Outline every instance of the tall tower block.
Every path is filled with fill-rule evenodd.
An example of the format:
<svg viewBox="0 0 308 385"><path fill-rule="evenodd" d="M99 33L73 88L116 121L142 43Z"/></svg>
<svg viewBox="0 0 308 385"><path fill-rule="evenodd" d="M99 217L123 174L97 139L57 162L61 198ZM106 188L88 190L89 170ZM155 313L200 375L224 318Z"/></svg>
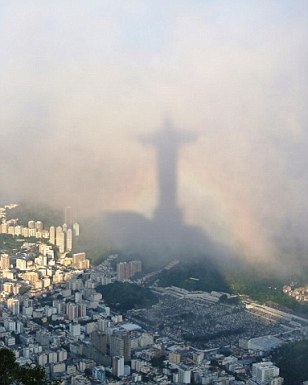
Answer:
<svg viewBox="0 0 308 385"><path fill-rule="evenodd" d="M72 217L72 208L70 206L66 206L68 207L65 207L64 216L64 222L68 227L68 228L72 227L73 222Z"/></svg>

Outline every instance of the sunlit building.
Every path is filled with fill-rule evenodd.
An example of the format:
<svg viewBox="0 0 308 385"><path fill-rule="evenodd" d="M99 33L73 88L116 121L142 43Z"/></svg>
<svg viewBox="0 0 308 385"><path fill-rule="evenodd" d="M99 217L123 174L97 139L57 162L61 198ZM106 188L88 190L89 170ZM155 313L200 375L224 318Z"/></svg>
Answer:
<svg viewBox="0 0 308 385"><path fill-rule="evenodd" d="M7 305L9 310L11 311L13 315L18 315L20 312L20 303L18 299L13 298L9 298L7 301Z"/></svg>
<svg viewBox="0 0 308 385"><path fill-rule="evenodd" d="M86 258L86 253L82 252L83 253L79 253L73 254L72 261L73 266L77 268L84 269L88 269L90 265L90 263L89 259Z"/></svg>
<svg viewBox="0 0 308 385"><path fill-rule="evenodd" d="M49 242L54 245L55 245L56 233L55 227L53 226L51 226L49 232Z"/></svg>
<svg viewBox="0 0 308 385"><path fill-rule="evenodd" d="M16 268L20 270L26 270L27 268L27 261L23 258L17 258L16 261Z"/></svg>
<svg viewBox="0 0 308 385"><path fill-rule="evenodd" d="M29 237L35 237L36 235L36 229L34 228L30 228L29 226Z"/></svg>
<svg viewBox="0 0 308 385"><path fill-rule="evenodd" d="M40 221L36 221L35 223L35 227L37 231L42 231L43 229L43 223Z"/></svg>
<svg viewBox="0 0 308 385"><path fill-rule="evenodd" d="M30 237L29 236L29 228L27 227L23 227L22 232L22 236L26 238Z"/></svg>
<svg viewBox="0 0 308 385"><path fill-rule="evenodd" d="M8 254L1 254L1 261L0 259L1 265L1 269L4 270L9 269L10 267L10 258Z"/></svg>
<svg viewBox="0 0 308 385"><path fill-rule="evenodd" d="M71 227L73 223L72 220L72 208L70 206L66 206L68 207L65 207L64 218L64 223L69 227Z"/></svg>
<svg viewBox="0 0 308 385"><path fill-rule="evenodd" d="M23 226L22 226L19 225L15 227L15 236L19 236L23 234L22 233Z"/></svg>
<svg viewBox="0 0 308 385"><path fill-rule="evenodd" d="M66 233L66 249L67 251L71 251L73 247L73 234L72 229L69 228Z"/></svg>
<svg viewBox="0 0 308 385"><path fill-rule="evenodd" d="M61 226L58 226L56 229L56 245L59 249L60 254L61 253L64 253L65 249L65 233L63 231Z"/></svg>
<svg viewBox="0 0 308 385"><path fill-rule="evenodd" d="M80 228L79 223L74 223L73 225L73 229L74 235L75 237L79 237L80 233Z"/></svg>
<svg viewBox="0 0 308 385"><path fill-rule="evenodd" d="M7 234L8 232L8 224L5 222L4 221L1 225L1 233L3 234Z"/></svg>
<svg viewBox="0 0 308 385"><path fill-rule="evenodd" d="M124 357L122 356L116 356L112 357L112 374L117 377L125 376L124 375Z"/></svg>
<svg viewBox="0 0 308 385"><path fill-rule="evenodd" d="M14 236L15 234L15 226L8 226L8 234Z"/></svg>
<svg viewBox="0 0 308 385"><path fill-rule="evenodd" d="M28 228L31 229L35 229L35 221L34 220L30 220L29 222L28 220Z"/></svg>

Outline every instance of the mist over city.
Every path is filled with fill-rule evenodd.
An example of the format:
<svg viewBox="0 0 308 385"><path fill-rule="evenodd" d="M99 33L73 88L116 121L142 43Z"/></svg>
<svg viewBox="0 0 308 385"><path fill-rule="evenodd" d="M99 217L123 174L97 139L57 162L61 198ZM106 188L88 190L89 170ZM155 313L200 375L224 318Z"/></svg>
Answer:
<svg viewBox="0 0 308 385"><path fill-rule="evenodd" d="M167 1L52 1L6 1L1 3L0 45L1 49L1 169L1 195L3 202L9 198L21 201L40 202L59 208L69 205L75 208L80 219L102 218L101 234L122 248L135 243L137 237L143 241L137 246L151 248L165 242L163 234L174 244L186 244L187 250L202 249L208 254L216 252L227 259L231 256L256 265L274 266L277 271L300 270L307 260L308 194L307 155L308 151L307 116L307 28L308 5L305 1L290 2L244 1ZM187 136L175 151L173 138L162 141L165 160L153 141L168 125L180 136ZM173 161L173 177L168 171ZM162 193L168 198L162 203Z"/></svg>
<svg viewBox="0 0 308 385"><path fill-rule="evenodd" d="M0 385L223 385L308 385L308 376L308 81L308 0L0 0Z"/></svg>

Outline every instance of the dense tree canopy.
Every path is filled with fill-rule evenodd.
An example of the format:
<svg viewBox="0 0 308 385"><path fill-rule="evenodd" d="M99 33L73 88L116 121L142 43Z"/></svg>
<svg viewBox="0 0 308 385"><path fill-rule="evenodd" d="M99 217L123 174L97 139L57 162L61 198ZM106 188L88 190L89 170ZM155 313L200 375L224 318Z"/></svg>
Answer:
<svg viewBox="0 0 308 385"><path fill-rule="evenodd" d="M126 311L135 308L142 308L151 306L159 301L150 289L140 286L136 284L125 282L116 282L108 285L100 286L96 289L102 294L105 301L110 307L117 310Z"/></svg>
<svg viewBox="0 0 308 385"><path fill-rule="evenodd" d="M39 366L35 366L33 367L28 365L20 366L16 361L15 353L6 348L0 349L0 385L55 385L60 382L53 382L49 381L43 368Z"/></svg>
<svg viewBox="0 0 308 385"><path fill-rule="evenodd" d="M279 349L274 352L273 356L273 360L281 370L280 369L280 374L284 379L284 385L290 385L299 384L304 381L308 380L308 340L302 341L284 345Z"/></svg>

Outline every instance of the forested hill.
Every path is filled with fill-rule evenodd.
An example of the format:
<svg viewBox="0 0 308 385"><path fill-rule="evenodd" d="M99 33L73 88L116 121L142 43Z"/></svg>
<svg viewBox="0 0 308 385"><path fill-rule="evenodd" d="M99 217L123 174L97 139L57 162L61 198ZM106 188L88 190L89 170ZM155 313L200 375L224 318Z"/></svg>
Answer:
<svg viewBox="0 0 308 385"><path fill-rule="evenodd" d="M273 354L273 360L280 369L280 374L284 379L284 385L292 385L299 384L303 382L308 380L308 340L304 341L296 342L295 343L284 345Z"/></svg>
<svg viewBox="0 0 308 385"><path fill-rule="evenodd" d="M158 276L158 286L177 286L188 290L217 291L229 291L229 287L226 283L224 278L215 265L206 259L204 260L181 262L171 269L169 270L163 270Z"/></svg>
<svg viewBox="0 0 308 385"><path fill-rule="evenodd" d="M45 229L53 225L55 226L64 224L64 209L62 213L62 211L43 204L27 202L21 202L17 207L7 211L7 219L15 218L14 219L18 218L21 224L26 225L29 220L33 220L37 221L38 220L43 222Z"/></svg>
<svg viewBox="0 0 308 385"><path fill-rule="evenodd" d="M282 291L282 287L286 284L285 280L269 275L262 275L252 268L246 266L228 267L219 267L205 258L204 261L200 260L196 261L182 261L170 270L163 270L159 275L155 277L156 281L159 286L177 286L188 290L219 291L228 292L232 294L236 294L247 295L253 299L262 303L269 302L274 302L282 306L289 308L299 314L308 315L308 304L300 304L290 297L285 295Z"/></svg>
<svg viewBox="0 0 308 385"><path fill-rule="evenodd" d="M149 307L158 302L157 298L150 289L140 286L136 284L125 282L116 282L108 285L100 286L95 290L101 293L106 304L115 310L122 311L126 311L135 308L142 308Z"/></svg>

